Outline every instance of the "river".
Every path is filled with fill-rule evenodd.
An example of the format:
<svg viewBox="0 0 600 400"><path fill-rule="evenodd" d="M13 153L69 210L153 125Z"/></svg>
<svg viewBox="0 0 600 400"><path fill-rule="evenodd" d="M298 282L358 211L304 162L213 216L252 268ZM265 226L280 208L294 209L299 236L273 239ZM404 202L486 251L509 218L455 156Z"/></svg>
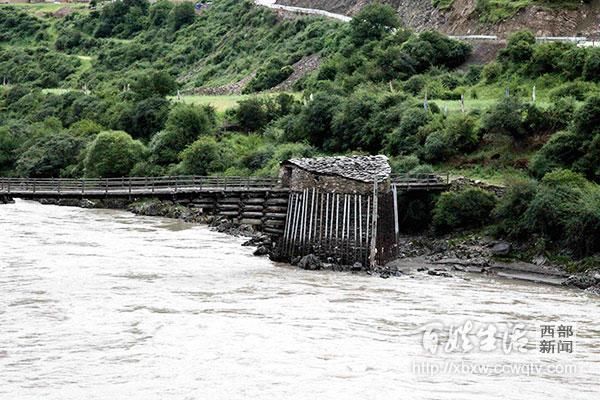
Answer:
<svg viewBox="0 0 600 400"><path fill-rule="evenodd" d="M446 278L418 275L386 279L359 274L305 271L252 256L252 249L240 246L243 240L211 231L207 227L158 218L138 217L124 211L48 206L19 200L14 204L0 206L0 399L313 399L463 399L552 398L597 399L600 392L600 299L582 292L553 286L535 285L480 275ZM482 326L523 323L531 340L523 351L428 351L423 345L425 325L437 322L445 327L462 326L469 320ZM542 323L572 325L576 335L574 352L566 354L541 354L537 347ZM542 369L534 372L465 371L465 364L492 367L530 364Z"/></svg>

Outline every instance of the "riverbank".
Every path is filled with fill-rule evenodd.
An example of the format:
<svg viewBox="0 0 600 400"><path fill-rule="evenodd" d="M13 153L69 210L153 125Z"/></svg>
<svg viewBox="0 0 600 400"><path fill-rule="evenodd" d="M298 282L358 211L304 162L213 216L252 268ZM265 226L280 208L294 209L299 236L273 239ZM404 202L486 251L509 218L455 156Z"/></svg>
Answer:
<svg viewBox="0 0 600 400"><path fill-rule="evenodd" d="M235 236L249 238L243 245L255 247L254 255L268 257L275 261L286 262L307 270L327 270L369 274L386 279L391 277L420 274L424 273L442 278L463 277L467 274L477 273L530 282L538 284L560 285L584 290L588 292L600 295L600 270L595 267L573 274L566 271L564 267L554 264L542 255L538 255L529 262L511 258L515 247L510 242L500 241L475 234L467 235L450 234L443 237L430 236L426 234L403 236L399 239L398 258L384 265L370 269L358 263L351 265L342 265L333 259L322 260L313 254L289 260L278 257L276 249L277 238L255 229L253 226L237 223L226 217L206 214L200 209L195 209L173 201L153 199L134 201L123 199L105 199L101 200L77 199L39 199L40 204L92 208L103 208L127 210L137 215L162 217L176 219L191 223L207 224L213 230Z"/></svg>

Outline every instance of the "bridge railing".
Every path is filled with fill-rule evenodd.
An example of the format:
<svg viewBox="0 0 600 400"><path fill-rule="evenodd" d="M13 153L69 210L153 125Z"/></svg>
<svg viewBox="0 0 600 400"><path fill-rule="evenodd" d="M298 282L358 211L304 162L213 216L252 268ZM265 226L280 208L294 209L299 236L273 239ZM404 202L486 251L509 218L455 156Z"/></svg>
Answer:
<svg viewBox="0 0 600 400"><path fill-rule="evenodd" d="M444 175L434 174L419 174L404 173L400 174L392 174L391 179L392 185L401 188L442 188L448 186L450 182L449 174Z"/></svg>
<svg viewBox="0 0 600 400"><path fill-rule="evenodd" d="M62 194L108 194L165 193L195 190L246 190L262 188L269 189L276 188L280 184L277 178L222 177L215 176L167 176L163 177L131 177L96 179L66 179L44 178L37 179L21 178L0 178L0 193L7 194Z"/></svg>

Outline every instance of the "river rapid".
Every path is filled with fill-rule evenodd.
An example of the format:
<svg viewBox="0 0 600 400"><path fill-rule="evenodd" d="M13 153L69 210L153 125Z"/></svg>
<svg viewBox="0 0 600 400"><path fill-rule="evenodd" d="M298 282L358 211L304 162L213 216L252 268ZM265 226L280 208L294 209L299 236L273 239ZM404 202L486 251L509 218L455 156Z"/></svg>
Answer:
<svg viewBox="0 0 600 400"><path fill-rule="evenodd" d="M252 256L252 249L240 246L244 239L210 231L207 227L158 218L141 217L122 211L49 206L19 200L14 204L0 205L0 399L490 399L545 398L598 399L600 394L600 300L592 295L569 289L499 279L492 276L468 275L445 278L418 273L412 276L384 279L363 274L305 271ZM422 343L432 338L422 327L442 324L441 344L446 327L464 326L468 321L482 326L524 323L529 340L523 351L464 349L460 351L427 350ZM571 324L576 335L573 354L543 354L539 352L540 326L544 324ZM533 365L539 370L468 370L471 366L496 367Z"/></svg>

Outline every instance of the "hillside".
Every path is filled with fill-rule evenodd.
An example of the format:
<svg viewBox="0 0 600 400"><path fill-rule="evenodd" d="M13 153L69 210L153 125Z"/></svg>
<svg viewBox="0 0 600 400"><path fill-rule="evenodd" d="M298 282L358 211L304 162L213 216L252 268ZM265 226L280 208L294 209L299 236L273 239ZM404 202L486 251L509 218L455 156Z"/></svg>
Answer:
<svg viewBox="0 0 600 400"><path fill-rule="evenodd" d="M436 216L438 233L487 226L496 235L529 242L536 253L546 246L572 258L588 257L600 252L600 108L600 49L559 42L539 43L531 32L512 33L503 49L484 65L464 65L472 52L472 46L434 31L416 32L402 28L395 9L379 4L365 6L349 24L319 17L288 16L238 0L217 0L198 15L190 2L123 0L104 4L97 10L83 10L61 18L38 13L32 8L0 7L0 148L0 174L9 176L90 178L132 176L189 175L275 176L281 161L295 157L340 154L386 154L395 172L416 174L436 172L458 174L510 185L509 194L501 200L476 190L448 194L412 204L407 198L402 226L406 231L423 229ZM228 109L210 107L196 98L222 87L235 87L245 95L229 96ZM219 96L208 102L214 104L228 96ZM473 210L484 210L485 216L471 214ZM277 87L289 93L271 93Z"/></svg>
<svg viewBox="0 0 600 400"><path fill-rule="evenodd" d="M501 0L383 0L383 3L389 4L396 9L401 20L406 26L416 30L436 29L447 34L461 35L474 34L493 34L504 37L515 31L525 29L531 30L536 36L574 36L581 35L596 39L600 38L600 0L588 0L584 2L572 0L521 0L517 1ZM277 0L278 4L321 9L347 15L353 15L371 1L365 0Z"/></svg>

